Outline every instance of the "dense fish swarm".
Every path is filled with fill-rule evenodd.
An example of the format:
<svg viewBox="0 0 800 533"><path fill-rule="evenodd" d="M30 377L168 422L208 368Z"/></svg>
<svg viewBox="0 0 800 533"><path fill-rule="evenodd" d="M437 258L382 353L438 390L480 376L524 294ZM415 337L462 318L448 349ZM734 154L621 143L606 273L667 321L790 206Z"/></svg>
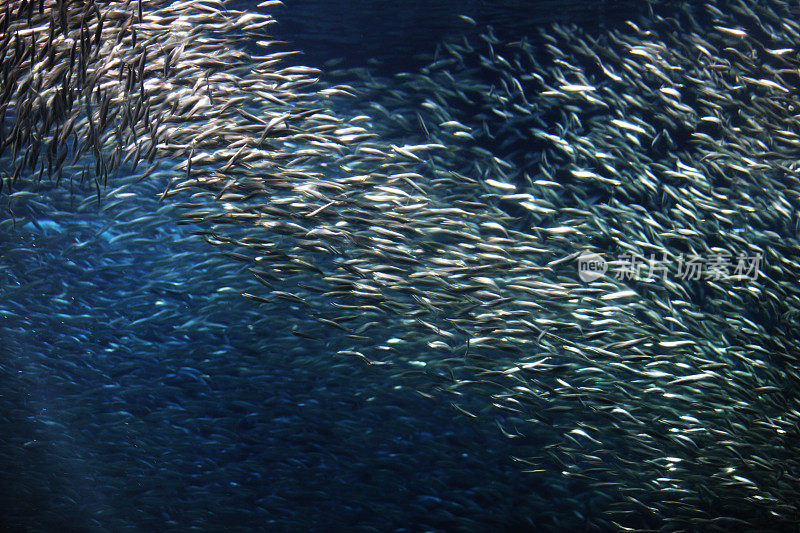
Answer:
<svg viewBox="0 0 800 533"><path fill-rule="evenodd" d="M381 422L369 405L377 396L430 410L452 407L451 439L470 426L483 436L490 425L508 439L500 453L513 455L526 501L494 518L482 508L488 494L462 477L451 494L415 495L407 508L428 514L424 527L466 531L489 527L604 530L793 531L800 515L800 375L795 364L800 350L800 182L797 171L800 26L785 3L716 2L682 7L654 5L648 16L600 33L554 24L535 36L511 42L491 27L471 38L443 42L426 68L385 79L360 69L325 72L286 64L285 51L254 57L242 49L249 39L268 49L277 45L262 34L273 18L199 2L126 4L11 3L3 17L3 205L14 215L3 222L3 254L29 269L6 266L2 313L13 331L47 331L50 354L25 353L30 339L9 337L13 357L7 365L30 379L39 367L55 370L53 386L86 410L100 397L115 407L106 413L73 411L74 418L97 416L94 430L116 432L122 424L139 439L154 425L166 431L156 445L168 450L170 434L195 431L217 447L234 450L226 460L176 459L176 471L189 476L195 460L224 472L200 480L198 494L227 477L244 486L269 473L258 461L258 441L274 451L285 436L272 434L254 397L265 401L269 378L287 372L264 362L267 355L299 374L319 376L332 389L351 376L365 387L350 402L330 402L363 418L342 417L327 427L353 447L357 429ZM114 306L83 294L106 286L120 305L92 339L93 308ZM612 269L593 281L580 277L577 260L587 250L605 257ZM114 526L180 528L176 519L117 515ZM50 259L80 279L72 282L44 277L42 249L62 249ZM284 494L254 499L248 512L284 512ZM99 525L119 502L100 499L81 511ZM142 272L152 256L151 281L119 287L120 270ZM618 275L635 260L663 267L653 275ZM323 409L309 408L308 417L283 428L322 425ZM153 372L171 388L160 394L140 387ZM398 479L379 472L358 479L367 488ZM150 362L136 360L156 338L164 350ZM758 258L756 277L736 270L737 262ZM402 517L364 524L364 529L404 526ZM153 510L153 485L131 492ZM706 269L695 280L686 276L686 257ZM70 358L87 342L103 357ZM187 519L194 527L221 523L218 516ZM36 292L52 295L48 307L37 308ZM465 474L477 465L438 463ZM24 446L37 449L46 437L30 436ZM251 464L255 479L227 460ZM66 425L43 415L48 432ZM210 255L205 242L223 247L223 255ZM448 450L429 444L432 456L443 457ZM401 502L384 503L394 517ZM175 371L159 377L158 362ZM464 455L486 457L470 445ZM177 218L185 229L165 230ZM54 509L70 508L72 494ZM70 186L53 188L65 174ZM327 469L321 445L318 468ZM144 158L151 167L135 174ZM11 401L8 412L25 413Z"/></svg>

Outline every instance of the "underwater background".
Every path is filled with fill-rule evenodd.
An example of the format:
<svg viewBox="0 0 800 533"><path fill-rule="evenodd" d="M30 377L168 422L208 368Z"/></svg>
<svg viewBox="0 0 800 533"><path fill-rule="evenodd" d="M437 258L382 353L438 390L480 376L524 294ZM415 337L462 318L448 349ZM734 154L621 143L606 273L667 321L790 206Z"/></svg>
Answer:
<svg viewBox="0 0 800 533"><path fill-rule="evenodd" d="M258 66L259 38L279 41L269 51L302 52L278 59L318 70L310 83L280 90L299 94L297 131L330 131L299 121L328 112L364 131L336 130L343 147L275 138L276 167L251 149L283 122L244 118L213 146L158 152L147 160L147 143L92 150L97 124L78 118L74 143L51 133L65 171L48 177L27 149L48 135L43 119L9 96L4 112L0 212L0 531L798 531L800 488L798 453L798 241L797 118L789 103L800 90L800 77L775 72L797 69L800 40L779 19L796 12L788 2L763 3L777 19L758 26L744 8L669 2L410 2L288 0L259 9L255 2L227 2L229 11L269 12L278 23L225 37L189 58L192 41L185 37L184 72L224 47L244 51L222 69L242 87L276 65ZM586 84L604 75L599 66L582 67L565 45L571 34L585 40L618 73L643 70L654 49L640 49L639 63L615 55L616 40L663 41L690 64L725 54L752 88L701 87L667 113L653 94L671 96L659 74L595 97ZM761 279L712 283L614 281L594 286L577 279L576 255L585 249L616 256L627 251L701 253L700 241L711 247L766 257ZM179 132L182 112L194 138L223 125L179 98L159 103L159 88L142 83L138 98L155 99L146 121ZM140 37L130 69L180 76L167 62L173 49ZM27 91L25 74L12 75L23 37L3 39L3 92ZM740 27L756 42L740 55L701 32ZM211 91L205 104L259 116L259 105ZM108 16L99 32L136 26L136 1L113 7L134 17ZM705 122L679 106L700 108L712 91L731 95ZM332 238L305 223L351 201L324 230L349 232ZM511 60L514 47L556 58L541 68ZM311 176L338 184L313 188L302 204L291 192ZM416 183L438 210L418 215ZM249 187L266 174L270 194L257 198ZM374 178L377 191L358 191L354 175ZM203 167L222 181L187 184ZM652 103L653 113L636 123L627 114ZM590 133L606 114L616 132ZM288 221L259 227L253 213ZM146 2L143 10L170 9L171 2ZM416 242L426 242L419 250L385 244ZM343 277L342 271L365 278L366 287ZM372 169L369 157L386 158L385 166ZM710 80L727 73L704 65ZM642 304L619 304L637 292ZM58 10L62 2L42 2L42 9ZM408 148L427 143L431 156ZM475 252L452 252L460 241ZM691 39L697 31L716 47ZM126 54L127 36L113 53ZM53 86L79 83L67 76Z"/></svg>

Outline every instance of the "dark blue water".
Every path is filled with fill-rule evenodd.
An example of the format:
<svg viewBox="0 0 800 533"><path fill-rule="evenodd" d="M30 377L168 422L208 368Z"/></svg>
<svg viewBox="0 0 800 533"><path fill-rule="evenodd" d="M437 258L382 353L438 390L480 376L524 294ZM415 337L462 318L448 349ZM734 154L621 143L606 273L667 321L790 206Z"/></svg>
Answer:
<svg viewBox="0 0 800 533"><path fill-rule="evenodd" d="M126 219L118 210L99 214L96 204L81 215L63 211L49 220L18 227L2 238L2 358L0 506L4 531L291 531L507 529L526 520L521 514L541 487L518 473L509 457L515 446L500 437L492 419L485 422L460 415L444 400L423 398L379 370L332 357L323 343L302 342L285 331L302 313L285 307L281 314L265 316L237 293L248 287L249 277L232 272L215 247L190 237L191 226L161 226L147 230L134 223L136 235L113 243ZM159 209L155 201L124 203L139 208L127 218ZM115 222L104 232L102 224L110 218ZM220 280L235 285L225 292ZM133 188L143 194L152 187Z"/></svg>
<svg viewBox="0 0 800 533"><path fill-rule="evenodd" d="M350 1L346 0L285 0L285 7L277 7L274 12L279 24L269 29L279 39L299 44L306 64L321 66L329 59L344 58L344 66L369 66L377 73L409 72L427 63L436 46L445 38L471 34L475 29L458 17L465 14L483 25L491 25L499 29L509 40L533 34L535 29L553 22L581 24L588 28L612 27L625 19L646 10L642 3L629 1L564 1L551 0L531 2L516 0L489 1L481 0L455 1L449 0L433 2L425 0L394 2L371 0ZM245 6L245 1L233 4Z"/></svg>

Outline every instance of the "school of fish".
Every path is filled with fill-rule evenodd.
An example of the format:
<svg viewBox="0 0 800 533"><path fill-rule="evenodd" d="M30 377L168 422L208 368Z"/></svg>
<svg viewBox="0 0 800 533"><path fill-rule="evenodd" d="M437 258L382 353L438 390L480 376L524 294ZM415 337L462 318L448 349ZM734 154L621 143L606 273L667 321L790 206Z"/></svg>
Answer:
<svg viewBox="0 0 800 533"><path fill-rule="evenodd" d="M700 5L651 1L647 16L603 30L552 23L514 41L464 15L464 36L443 40L423 69L389 76L330 63L322 69L299 66L297 54L268 36L277 0L240 12L219 0L88 2L13 0L0 12L0 301L2 370L13 393L0 395L0 458L8 467L0 480L20 493L0 499L15 527L52 531L60 516L77 516L92 530L211 530L241 518L243 532L262 519L276 530L327 530L309 522L344 513L362 530L796 531L800 520L800 178L796 154L800 144L800 27L790 3L717 0ZM414 444L430 449L436 480L401 490L396 467L364 459L372 430L403 443L409 470L425 471ZM107 490L78 489L57 477L30 483L25 471L67 454L66 471L88 472ZM330 494L304 493L298 476L333 477L363 460L357 479L319 482ZM233 494L229 511L185 516L181 509L221 494ZM331 494L360 494L404 492L368 512ZM579 266L586 253L605 259L607 272L587 280ZM323 502L313 519L289 508L302 498ZM449 423L441 429L420 413L426 410ZM182 487L173 505L163 485ZM497 453L511 460L489 468Z"/></svg>

